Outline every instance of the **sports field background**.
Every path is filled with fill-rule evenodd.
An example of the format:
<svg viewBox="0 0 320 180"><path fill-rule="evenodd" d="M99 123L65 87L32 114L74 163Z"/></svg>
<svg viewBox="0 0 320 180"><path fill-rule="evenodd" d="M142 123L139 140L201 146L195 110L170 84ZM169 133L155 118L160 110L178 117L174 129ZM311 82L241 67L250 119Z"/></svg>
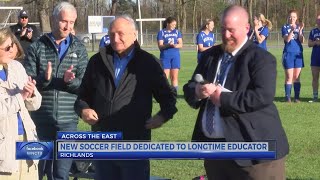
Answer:
<svg viewBox="0 0 320 180"><path fill-rule="evenodd" d="M303 68L301 75L301 103L288 103L284 102L284 73L281 62L282 50L281 48L268 49L277 59L277 85L276 94L274 102L278 108L282 122L289 140L290 149L290 153L287 157L286 166L287 179L294 180L320 180L320 103L307 103L312 97L312 87L311 85L312 79L310 67L310 60L311 48L304 47L304 52L305 68ZM187 105L183 98L182 86L189 80L196 66L196 51L181 51L181 70L179 76L179 93L177 103L178 111L174 118L158 129L152 131L152 141L190 141L196 117L198 111L191 108ZM151 160L151 175L156 176L169 178L175 180L190 180L195 177L205 173L202 160ZM90 130L90 127L81 121L78 129L84 131ZM159 109L158 104L154 102L153 113L156 113ZM150 51L158 57L159 57L159 51ZM92 56L93 52L88 54ZM292 90L292 96L294 94Z"/></svg>

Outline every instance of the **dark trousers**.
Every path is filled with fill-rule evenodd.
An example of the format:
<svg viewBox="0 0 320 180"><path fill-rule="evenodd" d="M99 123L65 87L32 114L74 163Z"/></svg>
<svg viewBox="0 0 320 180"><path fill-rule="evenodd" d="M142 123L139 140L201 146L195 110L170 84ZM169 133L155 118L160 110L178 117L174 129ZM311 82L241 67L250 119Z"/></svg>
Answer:
<svg viewBox="0 0 320 180"><path fill-rule="evenodd" d="M280 159L264 163L262 163L247 167L241 167L237 165L235 161L229 160L204 160L204 164L208 180L285 180L285 158Z"/></svg>
<svg viewBox="0 0 320 180"><path fill-rule="evenodd" d="M150 178L150 164L149 160L98 160L94 162L95 168L95 180L149 180Z"/></svg>
<svg viewBox="0 0 320 180"><path fill-rule="evenodd" d="M45 175L47 175L47 179L50 180L69 180L69 172L72 164L72 160L66 159L68 160L40 160L38 169L39 175L39 180L42 180ZM75 123L69 123L71 124L58 125L60 126L48 125L44 126L42 125L38 125L36 126L38 135L40 141L56 141L57 133L57 131L76 131L77 129L77 124Z"/></svg>

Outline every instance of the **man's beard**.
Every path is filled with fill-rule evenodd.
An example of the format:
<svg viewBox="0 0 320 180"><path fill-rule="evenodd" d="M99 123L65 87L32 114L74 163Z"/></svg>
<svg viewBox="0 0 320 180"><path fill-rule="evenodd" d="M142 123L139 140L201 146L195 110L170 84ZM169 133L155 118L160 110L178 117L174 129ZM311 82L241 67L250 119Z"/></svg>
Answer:
<svg viewBox="0 0 320 180"><path fill-rule="evenodd" d="M223 40L222 38L223 42L222 46L225 52L231 53L236 49L235 45L236 47L236 40L232 38L227 39L223 38ZM229 43L230 41L231 43L231 44Z"/></svg>

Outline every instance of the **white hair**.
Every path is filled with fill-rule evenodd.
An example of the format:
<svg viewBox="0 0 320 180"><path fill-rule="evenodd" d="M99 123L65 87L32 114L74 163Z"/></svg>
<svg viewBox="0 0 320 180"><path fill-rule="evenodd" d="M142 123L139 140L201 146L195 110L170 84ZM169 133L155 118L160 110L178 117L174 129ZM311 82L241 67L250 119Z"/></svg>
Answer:
<svg viewBox="0 0 320 180"><path fill-rule="evenodd" d="M110 29L111 29L113 25L116 20L121 18L127 20L132 26L135 31L139 30L138 29L137 26L135 22L131 17L130 15L119 15L121 16L116 16L114 20L110 23L109 28Z"/></svg>
<svg viewBox="0 0 320 180"><path fill-rule="evenodd" d="M76 12L76 9L71 3L67 2L61 2L55 6L53 11L52 15L56 20L57 18L61 12L61 11L66 10L68 10Z"/></svg>

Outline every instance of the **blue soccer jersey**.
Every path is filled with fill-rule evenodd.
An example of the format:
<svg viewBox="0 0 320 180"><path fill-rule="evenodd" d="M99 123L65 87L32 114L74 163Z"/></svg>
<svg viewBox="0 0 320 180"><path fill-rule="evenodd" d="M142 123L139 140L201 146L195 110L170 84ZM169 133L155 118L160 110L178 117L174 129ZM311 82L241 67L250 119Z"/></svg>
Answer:
<svg viewBox="0 0 320 180"><path fill-rule="evenodd" d="M253 42L255 43L260 47L266 50L267 50L267 47L266 42L267 38L269 35L269 30L267 26L263 26L258 29L259 35L261 35L265 36L265 39L259 44L258 40L257 39L255 34L253 37Z"/></svg>
<svg viewBox="0 0 320 180"><path fill-rule="evenodd" d="M174 44L178 44L178 39L181 38L182 38L182 34L176 29L175 29L171 31L166 30L168 29L163 29L159 31L157 37L157 41L163 40L163 43L164 45L172 43ZM160 53L160 58L164 58L178 55L179 53L180 55L179 48L172 48L174 47L170 48L162 49Z"/></svg>
<svg viewBox="0 0 320 180"><path fill-rule="evenodd" d="M284 52L297 52L295 53L302 52L303 50L302 45L299 39L299 26L296 26L293 33L293 39L292 39L288 42L283 41L285 42ZM291 28L290 24L287 24L282 27L282 37L289 34L291 32Z"/></svg>
<svg viewBox="0 0 320 180"><path fill-rule="evenodd" d="M313 46L312 50L311 59L311 66L320 66L320 46L318 45L314 45L316 46ZM316 41L316 40L320 40L320 30L319 28L315 28L311 30L309 36L309 40Z"/></svg>
<svg viewBox="0 0 320 180"><path fill-rule="evenodd" d="M99 47L104 47L110 44L110 39L109 35L104 35L106 36L103 36L100 42Z"/></svg>
<svg viewBox="0 0 320 180"><path fill-rule="evenodd" d="M215 39L214 34L211 32L210 31L207 35L204 31L201 31L197 36L197 45L202 43L203 47L210 47L214 45L216 40ZM198 61L199 61L201 57L201 53L199 50L198 52Z"/></svg>

